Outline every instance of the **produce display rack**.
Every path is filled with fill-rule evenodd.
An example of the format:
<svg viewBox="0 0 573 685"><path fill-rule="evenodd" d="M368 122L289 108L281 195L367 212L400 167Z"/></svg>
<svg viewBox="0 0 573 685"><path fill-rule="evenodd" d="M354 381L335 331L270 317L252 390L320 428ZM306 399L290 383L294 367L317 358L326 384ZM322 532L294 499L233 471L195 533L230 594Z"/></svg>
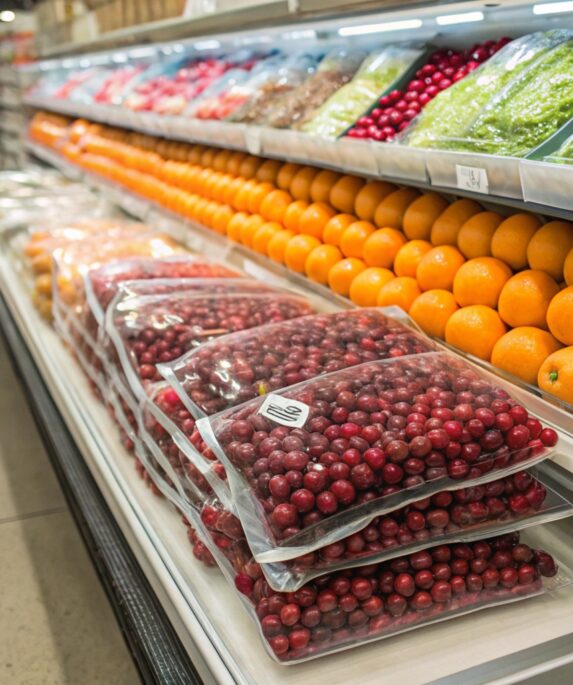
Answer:
<svg viewBox="0 0 573 685"><path fill-rule="evenodd" d="M508 685L573 663L573 584L558 590L554 595L530 599L516 609L504 606L476 613L303 664L286 667L270 661L235 592L216 570L206 570L192 555L184 527L167 501L153 496L135 472L133 460L125 451L110 416L92 393L85 376L59 338L34 309L16 266L0 251L0 328L62 487L140 673L145 683L194 683L291 685L302 682L335 685L357 681L364 685L407 682L413 685ZM533 160L410 149L400 146L351 140L321 141L300 133L218 122L199 122L30 96L22 100L29 113L39 109L96 121L171 139L231 148L278 159L305 163L477 200L487 208L512 208L573 221L573 199L569 196L571 169ZM499 11L479 2L379 3L365 0L269 0L256 6L236 8L197 18L184 17L112 32L90 42L60 45L43 52L42 58L57 60L96 52L122 50L141 44L237 34L241 25L254 35L279 29L304 31L315 26L327 30L342 19L352 26L384 14L384 21L418 15L431 25L437 14L482 10L487 14ZM148 222L200 253L210 254L253 277L321 298L331 308L351 307L349 301L236 243L75 165L51 149L28 140L24 149L32 159L97 189L129 215ZM573 569L573 522L571 518L527 530L532 544L547 547L567 566ZM486 193L459 187L455 164L486 170L490 181ZM573 492L573 454L562 452L547 468ZM511 25L512 11L526 25L525 13L531 14L532 2L512 0L499 7L500 25ZM538 179L545 174L555 191L548 194ZM573 436L573 421L563 429Z"/></svg>

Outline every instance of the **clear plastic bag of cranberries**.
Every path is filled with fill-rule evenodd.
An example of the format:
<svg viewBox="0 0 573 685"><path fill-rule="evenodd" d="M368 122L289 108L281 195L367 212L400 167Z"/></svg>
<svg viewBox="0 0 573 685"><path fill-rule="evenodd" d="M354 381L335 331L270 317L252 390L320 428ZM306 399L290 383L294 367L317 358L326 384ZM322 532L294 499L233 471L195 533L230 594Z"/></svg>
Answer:
<svg viewBox="0 0 573 685"><path fill-rule="evenodd" d="M367 363L318 378L199 420L196 425L203 439L225 466L234 501L255 558L262 562L282 561L299 557L336 542L366 527L375 518L441 491L482 484L529 467L550 455L559 438L556 430L544 426L490 377L452 354L430 353Z"/></svg>
<svg viewBox="0 0 573 685"><path fill-rule="evenodd" d="M89 271L84 278L86 301L85 326L95 336L98 326L102 325L106 310L116 293L119 283L127 281L169 279L219 279L228 278L237 279L241 277L240 273L221 264L212 262L206 258L192 255L183 255L163 258L136 258L117 261Z"/></svg>
<svg viewBox="0 0 573 685"><path fill-rule="evenodd" d="M259 629L268 653L280 663L292 664L395 635L413 629L489 607L504 604L558 589L572 582L571 571L559 568L551 555L522 542L518 532L467 543L444 544L387 561L330 573L314 579L293 592L280 592L272 589L263 572L265 565L261 566L252 559L238 519L212 501L204 506L199 518L193 517L193 525L230 583L234 585Z"/></svg>
<svg viewBox="0 0 573 685"><path fill-rule="evenodd" d="M207 459L192 446L191 440L196 432L194 419L181 402L173 389L164 383L157 383L148 388L149 396L141 402L141 417L140 436L150 451L160 460L167 460L177 477L176 487L191 505L196 505L213 495L213 488L220 494L225 474L222 465L217 461Z"/></svg>
<svg viewBox="0 0 573 685"><path fill-rule="evenodd" d="M313 309L307 298L283 291L239 292L222 294L184 290L175 293L134 297L123 300L120 291L106 312L105 333L113 347L116 356L112 358L113 350L108 355L112 363L119 364L135 396L141 400L145 394L145 386L161 379L156 364L172 361L191 349L221 335L274 322L283 321L312 313Z"/></svg>
<svg viewBox="0 0 573 685"><path fill-rule="evenodd" d="M228 335L193 350L171 363L158 365L159 372L175 389L183 401L196 417L213 414L274 391L321 375L378 359L393 358L435 350L436 346L426 337L395 317L392 309L360 309L311 315L301 320L269 325Z"/></svg>

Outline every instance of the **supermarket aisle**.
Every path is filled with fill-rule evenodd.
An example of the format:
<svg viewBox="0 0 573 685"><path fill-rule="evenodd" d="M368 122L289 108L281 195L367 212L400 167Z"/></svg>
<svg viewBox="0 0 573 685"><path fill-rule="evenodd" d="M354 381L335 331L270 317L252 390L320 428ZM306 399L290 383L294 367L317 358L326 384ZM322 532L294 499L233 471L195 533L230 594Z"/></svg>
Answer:
<svg viewBox="0 0 573 685"><path fill-rule="evenodd" d="M0 559L0 683L7 685L93 685L115 683L134 685L140 682L111 610L65 502L4 349L0 343Z"/></svg>

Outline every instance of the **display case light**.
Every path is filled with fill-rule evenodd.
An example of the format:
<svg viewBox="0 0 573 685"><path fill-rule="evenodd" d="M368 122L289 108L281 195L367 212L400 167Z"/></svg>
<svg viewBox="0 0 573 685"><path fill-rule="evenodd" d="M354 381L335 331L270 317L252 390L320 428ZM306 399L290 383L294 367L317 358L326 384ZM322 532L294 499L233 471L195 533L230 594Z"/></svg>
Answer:
<svg viewBox="0 0 573 685"><path fill-rule="evenodd" d="M87 58L82 58L79 62L79 66L82 68L89 68L91 65L91 60Z"/></svg>
<svg viewBox="0 0 573 685"><path fill-rule="evenodd" d="M14 12L11 10L5 10L0 12L0 21L2 22L9 23L14 21L16 16Z"/></svg>
<svg viewBox="0 0 573 685"><path fill-rule="evenodd" d="M480 11L462 13L437 16L436 23L443 26L450 25L483 21L484 19L484 14Z"/></svg>
<svg viewBox="0 0 573 685"><path fill-rule="evenodd" d="M220 41L214 39L210 40L197 41L192 46L197 50L202 50L217 49L221 47Z"/></svg>
<svg viewBox="0 0 573 685"><path fill-rule="evenodd" d="M153 46L148 46L144 47L140 47L131 49L128 54L130 58L141 58L154 56L157 52L157 48Z"/></svg>
<svg viewBox="0 0 573 685"><path fill-rule="evenodd" d="M363 35L376 33L420 28L423 24L422 20L418 19L409 19L397 21L344 27L338 30L338 34L343 37Z"/></svg>
<svg viewBox="0 0 573 685"><path fill-rule="evenodd" d="M547 3L537 4L533 6L533 13L537 15L553 14L573 11L573 1L566 1L562 2Z"/></svg>
<svg viewBox="0 0 573 685"><path fill-rule="evenodd" d="M124 63L128 61L128 58L126 53L121 52L113 55L112 60L115 63Z"/></svg>
<svg viewBox="0 0 573 685"><path fill-rule="evenodd" d="M282 37L289 40L302 39L316 39L317 35L316 31L312 29L305 29L303 30L296 30L288 32L283 34Z"/></svg>

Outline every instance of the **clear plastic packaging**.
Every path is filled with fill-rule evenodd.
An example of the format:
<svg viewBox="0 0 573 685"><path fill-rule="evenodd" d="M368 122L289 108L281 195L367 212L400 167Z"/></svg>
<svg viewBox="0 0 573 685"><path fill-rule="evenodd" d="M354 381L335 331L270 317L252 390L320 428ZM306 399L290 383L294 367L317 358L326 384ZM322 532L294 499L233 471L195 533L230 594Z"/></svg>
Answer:
<svg viewBox="0 0 573 685"><path fill-rule="evenodd" d="M167 294L125 298L122 292L118 293L106 312L105 331L114 348L110 359L125 374L129 386L136 397L143 398L144 388L149 382L161 380L155 364L174 360L190 349L226 333L306 315L313 311L306 299L300 296L282 291L257 292L236 290L225 294L212 291L216 279L206 279L203 293L198 288Z"/></svg>
<svg viewBox="0 0 573 685"><path fill-rule="evenodd" d="M317 109L340 88L351 80L367 55L365 51L358 49L351 50L343 48L329 52L321 61L315 73L311 75L300 85L274 101L268 111L264 112L254 122L277 128L299 128L309 120Z"/></svg>
<svg viewBox="0 0 573 685"><path fill-rule="evenodd" d="M569 165L573 164L573 134L566 139L556 151L551 154L544 157L543 161L559 164Z"/></svg>
<svg viewBox="0 0 573 685"><path fill-rule="evenodd" d="M303 83L316 68L316 59L309 55L294 55L277 69L259 75L251 80L245 87L252 91L246 102L233 112L229 119L233 121L244 123L258 123L264 120L278 99L291 92Z"/></svg>
<svg viewBox="0 0 573 685"><path fill-rule="evenodd" d="M468 133L476 118L493 97L509 84L516 81L522 73L546 55L552 48L571 38L571 32L559 29L545 32L539 32L527 35L513 41L507 45L483 65L439 95L426 106L422 113L400 138L400 141L414 147L457 149L468 137Z"/></svg>
<svg viewBox="0 0 573 685"><path fill-rule="evenodd" d="M234 501L255 558L264 563L296 558L338 541L366 527L373 519L436 493L485 483L529 467L550 455L559 435L542 424L489 378L452 354L431 353L368 363L311 380L198 421L197 427L206 444L224 464Z"/></svg>
<svg viewBox="0 0 573 685"><path fill-rule="evenodd" d="M467 133L467 140L460 149L510 156L523 156L548 139L573 117L573 39L561 43L542 56L502 89L483 109Z"/></svg>
<svg viewBox="0 0 573 685"><path fill-rule="evenodd" d="M100 327L104 322L105 311L117 292L119 282L164 279L199 279L214 278L218 279L227 278L238 279L242 274L225 266L211 261L206 258L192 255L186 255L162 258L149 258L145 257L128 259L110 263L96 269L91 270L86 274L84 286L89 313L86 322L86 327L89 331L95 326ZM137 284L134 289L138 288Z"/></svg>
<svg viewBox="0 0 573 685"><path fill-rule="evenodd" d="M183 402L195 417L214 414L270 392L328 373L369 361L420 353L437 349L433 342L396 318L394 310L360 309L308 316L301 320L273 324L223 337L193 350L171 363L158 365L159 372L174 388Z"/></svg>
<svg viewBox="0 0 573 685"><path fill-rule="evenodd" d="M404 47L391 45L370 54L363 63L352 80L337 91L317 110L313 117L302 126L302 131L325 138L335 138L339 136L365 112L381 94L391 86L415 61L422 53L421 49L414 47Z"/></svg>
<svg viewBox="0 0 573 685"><path fill-rule="evenodd" d="M247 542L232 516L215 508L204 508L201 517L190 516L191 523L215 559L229 582L237 589L250 616L255 621L267 652L274 660L285 665L297 663L476 611L557 590L572 582L570 569L561 569L547 552L532 547L516 533L465 544L443 545L381 563L336 572L309 582L295 592L284 593L273 591L263 576L261 569L250 557Z"/></svg>
<svg viewBox="0 0 573 685"><path fill-rule="evenodd" d="M101 235L90 237L54 251L52 256L54 273L52 293L54 316L73 316L80 319L85 303L84 276L88 271L115 260L131 257L157 257L162 258L184 253L184 249L169 236L135 224Z"/></svg>

